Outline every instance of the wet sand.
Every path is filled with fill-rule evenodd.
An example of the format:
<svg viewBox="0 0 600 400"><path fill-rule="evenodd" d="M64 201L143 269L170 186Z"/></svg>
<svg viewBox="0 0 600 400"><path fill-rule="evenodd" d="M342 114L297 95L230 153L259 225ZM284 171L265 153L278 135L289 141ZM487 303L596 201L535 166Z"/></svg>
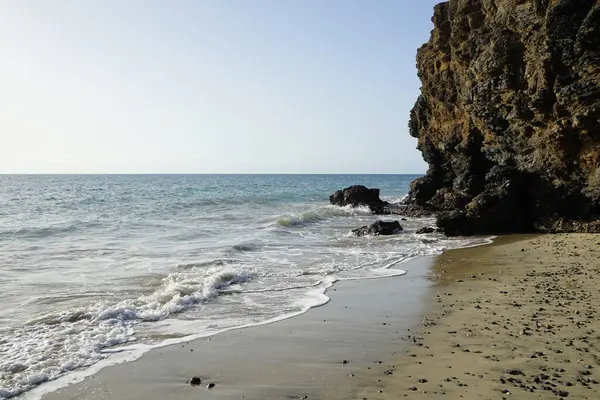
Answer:
<svg viewBox="0 0 600 400"><path fill-rule="evenodd" d="M108 367L81 382L45 395L43 400L90 399L242 399L250 400L279 399L341 399L354 398L359 388L356 384L357 374L379 365L405 345L401 340L418 321L425 310L426 299L430 297L433 284L429 278L433 258L422 258L397 266L409 272L403 277L338 282L327 293L331 300L328 304L293 318L267 325L235 330L193 341L152 350L135 361ZM202 383L195 388L189 384L191 377L199 377ZM211 383L216 384L211 390L206 387Z"/></svg>
<svg viewBox="0 0 600 400"><path fill-rule="evenodd" d="M494 245L446 252L439 259L435 269L439 282L436 295L437 304L423 321L420 327L404 339L412 345L394 360L359 375L359 384L363 386L356 399L436 398L493 399L550 399L554 398L593 399L600 398L600 296L600 236L578 234L499 238Z"/></svg>
<svg viewBox="0 0 600 400"><path fill-rule="evenodd" d="M600 399L600 320L600 236L571 234L566 235L510 236L497 239L493 245L449 251L434 259L420 259L399 267L409 271L405 277L376 280L339 282L329 293L332 302L298 317L269 325L237 330L179 345L153 350L136 361L107 368L80 383L47 395L43 399L363 399L433 398L466 399L550 399L555 398ZM199 387L189 386L189 378L199 376L203 381ZM212 390L206 387L210 382L217 384Z"/></svg>

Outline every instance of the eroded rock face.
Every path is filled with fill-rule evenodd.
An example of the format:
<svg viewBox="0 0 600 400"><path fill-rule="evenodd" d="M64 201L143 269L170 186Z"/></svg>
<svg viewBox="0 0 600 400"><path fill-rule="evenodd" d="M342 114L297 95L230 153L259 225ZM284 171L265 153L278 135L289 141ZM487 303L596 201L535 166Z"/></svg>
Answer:
<svg viewBox="0 0 600 400"><path fill-rule="evenodd" d="M392 235L401 232L403 228L398 221L378 221L368 226L364 226L355 230L351 231L357 236L374 235L374 236L385 235Z"/></svg>
<svg viewBox="0 0 600 400"><path fill-rule="evenodd" d="M353 207L362 206L367 206L376 214L387 214L385 207L389 204L381 200L379 196L380 190L376 188L370 188L360 185L355 185L335 192L334 194L330 196L330 202L332 205L345 206L349 205Z"/></svg>
<svg viewBox="0 0 600 400"><path fill-rule="evenodd" d="M412 183L407 208L415 214L426 211L440 213L437 224L449 234L502 233L534 231L599 231L600 207L600 0L451 0L435 6L433 19L434 25L430 40L418 50L417 65L422 85L421 94L412 110L409 126L411 135L418 138L418 146L429 166L428 174Z"/></svg>

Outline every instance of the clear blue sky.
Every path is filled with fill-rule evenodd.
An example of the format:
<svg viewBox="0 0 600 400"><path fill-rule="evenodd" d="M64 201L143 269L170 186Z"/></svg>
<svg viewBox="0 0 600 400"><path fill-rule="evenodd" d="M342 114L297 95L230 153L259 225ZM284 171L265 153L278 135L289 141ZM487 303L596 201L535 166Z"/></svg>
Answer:
<svg viewBox="0 0 600 400"><path fill-rule="evenodd" d="M427 168L407 130L408 113L420 91L415 66L416 49L429 38L434 0L360 0L189 0L165 1L143 0L7 0L0 2L0 173L421 173Z"/></svg>

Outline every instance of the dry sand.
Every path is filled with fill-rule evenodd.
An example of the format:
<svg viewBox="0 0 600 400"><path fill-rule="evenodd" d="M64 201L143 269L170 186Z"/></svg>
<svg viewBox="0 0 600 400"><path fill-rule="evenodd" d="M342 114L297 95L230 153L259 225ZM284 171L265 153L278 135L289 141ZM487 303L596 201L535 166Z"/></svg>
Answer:
<svg viewBox="0 0 600 400"><path fill-rule="evenodd" d="M519 399L600 399L600 318L600 236L578 234L499 238L494 245L446 252L439 258L435 271L440 282L436 294L437 305L418 328L404 338L412 345L394 360L358 375L359 383L364 387L358 394L357 399L439 398L490 399L514 398Z"/></svg>

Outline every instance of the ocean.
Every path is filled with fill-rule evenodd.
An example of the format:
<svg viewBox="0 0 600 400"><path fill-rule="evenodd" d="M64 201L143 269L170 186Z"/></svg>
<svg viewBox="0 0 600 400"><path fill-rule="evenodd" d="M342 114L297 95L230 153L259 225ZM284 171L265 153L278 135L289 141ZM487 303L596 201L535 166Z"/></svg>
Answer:
<svg viewBox="0 0 600 400"><path fill-rule="evenodd" d="M330 206L327 198L336 190L355 184L381 188L382 198L395 203L405 196L415 175L112 175L18 176L0 175L0 400L16 396L57 379L135 357L153 347L211 335L230 329L268 323L297 315L327 302L326 289L339 280L379 278L404 274L399 264L415 257L437 254L446 249L474 244L473 239L447 238L439 234L416 235L416 229L434 224L432 219L410 219L401 222L405 231L391 237L353 237L351 230L378 220L368 209ZM385 220L400 218L384 215Z"/></svg>

